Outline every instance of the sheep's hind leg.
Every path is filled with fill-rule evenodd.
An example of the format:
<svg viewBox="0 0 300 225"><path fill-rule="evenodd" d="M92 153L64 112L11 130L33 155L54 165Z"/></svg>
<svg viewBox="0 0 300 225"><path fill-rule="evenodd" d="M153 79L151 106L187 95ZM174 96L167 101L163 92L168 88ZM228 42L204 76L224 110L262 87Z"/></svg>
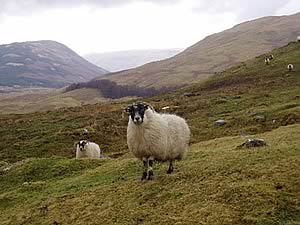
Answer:
<svg viewBox="0 0 300 225"><path fill-rule="evenodd" d="M168 161L170 162L169 165L169 167L167 173L169 174L173 172L174 168L173 164L173 160Z"/></svg>
<svg viewBox="0 0 300 225"><path fill-rule="evenodd" d="M144 167L143 174L141 180L143 180L147 178L147 172L148 162L147 158L144 157L143 159L143 163Z"/></svg>
<svg viewBox="0 0 300 225"><path fill-rule="evenodd" d="M154 176L153 171L153 167L152 169L154 158L153 157L149 157L148 161L149 159L149 165L148 176L148 180L152 180L153 178L153 174Z"/></svg>

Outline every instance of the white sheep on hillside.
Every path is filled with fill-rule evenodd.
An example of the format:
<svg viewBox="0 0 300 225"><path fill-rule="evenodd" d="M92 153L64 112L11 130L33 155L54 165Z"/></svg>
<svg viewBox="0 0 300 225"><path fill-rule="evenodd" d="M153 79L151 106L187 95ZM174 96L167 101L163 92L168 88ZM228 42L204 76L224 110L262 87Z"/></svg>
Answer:
<svg viewBox="0 0 300 225"><path fill-rule="evenodd" d="M269 65L270 61L269 57L265 57L265 60L264 61L266 65Z"/></svg>
<svg viewBox="0 0 300 225"><path fill-rule="evenodd" d="M289 71L289 72L293 71L294 68L293 64L288 64L287 68Z"/></svg>
<svg viewBox="0 0 300 225"><path fill-rule="evenodd" d="M76 143L76 158L100 158L100 149L99 145L93 142L85 141L87 140L82 140Z"/></svg>
<svg viewBox="0 0 300 225"><path fill-rule="evenodd" d="M144 167L142 178L142 180L147 178L148 180L152 179L153 173L152 164L153 166L153 160L162 161L169 161L169 167L167 173L171 173L174 169L173 163L176 159L180 161L188 147L190 136L190 130L185 120L179 116L168 114L160 114L156 112L152 106L144 103L135 104L129 105L126 110L129 116L129 120L127 130L127 142L129 149L134 155L134 156L143 161ZM149 163L149 169L148 166L148 161Z"/></svg>

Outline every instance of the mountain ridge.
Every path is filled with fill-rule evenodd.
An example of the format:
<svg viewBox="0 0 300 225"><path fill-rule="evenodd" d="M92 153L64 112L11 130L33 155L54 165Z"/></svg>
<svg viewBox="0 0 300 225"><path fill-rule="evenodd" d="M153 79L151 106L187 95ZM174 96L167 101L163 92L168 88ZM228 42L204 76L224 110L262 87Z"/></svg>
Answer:
<svg viewBox="0 0 300 225"><path fill-rule="evenodd" d="M122 71L137 67L147 63L155 61L159 61L173 56L179 53L183 49L175 48L173 49L152 49L132 50L120 51L101 53L92 53L84 56L86 59L94 64L107 69L112 72Z"/></svg>
<svg viewBox="0 0 300 225"><path fill-rule="evenodd" d="M64 44L50 40L43 40L39 41L17 42L9 44L0 45L0 85L3 86L15 86L13 85L28 87L32 86L45 87L60 87L65 86L74 82L80 82L87 81L99 75L103 75L109 72L90 63Z"/></svg>
<svg viewBox="0 0 300 225"><path fill-rule="evenodd" d="M215 73L220 72L224 69L251 58L268 52L275 48L280 47L296 39L300 32L300 13L287 16L279 16L263 17L255 20L244 22L224 31L210 35L171 58L157 62L152 62L137 68L110 74L102 78L100 77L94 79L109 79L123 85L126 84L137 84L144 87L157 87L166 86L187 85L204 79Z"/></svg>

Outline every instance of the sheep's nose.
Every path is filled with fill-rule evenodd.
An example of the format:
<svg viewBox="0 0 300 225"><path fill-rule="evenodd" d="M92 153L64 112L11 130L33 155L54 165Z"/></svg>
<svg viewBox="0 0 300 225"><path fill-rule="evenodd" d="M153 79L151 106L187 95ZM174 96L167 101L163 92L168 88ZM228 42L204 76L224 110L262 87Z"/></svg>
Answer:
<svg viewBox="0 0 300 225"><path fill-rule="evenodd" d="M141 118L138 116L136 116L135 119L136 121L140 121Z"/></svg>

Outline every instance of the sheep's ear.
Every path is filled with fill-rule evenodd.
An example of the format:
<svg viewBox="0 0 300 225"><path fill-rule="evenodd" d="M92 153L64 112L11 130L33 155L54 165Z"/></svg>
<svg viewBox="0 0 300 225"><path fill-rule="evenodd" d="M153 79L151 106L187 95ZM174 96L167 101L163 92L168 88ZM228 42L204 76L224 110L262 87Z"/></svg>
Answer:
<svg viewBox="0 0 300 225"><path fill-rule="evenodd" d="M125 113L130 114L131 109L131 105L127 106L124 110L124 112L127 112Z"/></svg>
<svg viewBox="0 0 300 225"><path fill-rule="evenodd" d="M155 111L153 107L152 105L151 107L151 105L147 103L143 103L143 104L146 110L147 109L152 109L150 110Z"/></svg>

